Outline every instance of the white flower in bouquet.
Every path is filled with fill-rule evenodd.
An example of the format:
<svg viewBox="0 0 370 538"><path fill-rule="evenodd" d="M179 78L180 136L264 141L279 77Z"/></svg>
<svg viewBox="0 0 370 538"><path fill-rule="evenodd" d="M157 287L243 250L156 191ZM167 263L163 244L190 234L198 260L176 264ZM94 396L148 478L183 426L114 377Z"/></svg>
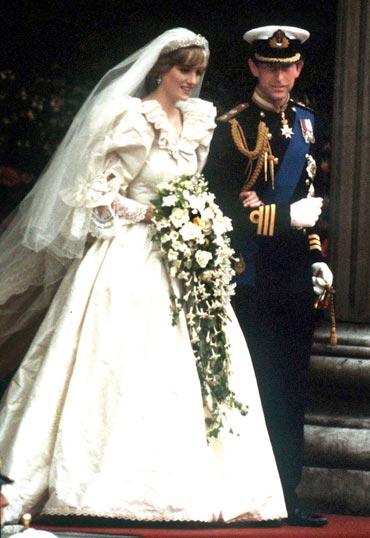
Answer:
<svg viewBox="0 0 370 538"><path fill-rule="evenodd" d="M209 235L212 231L213 227L212 220L208 218L197 217L193 219L193 223L194 223L201 228L205 235Z"/></svg>
<svg viewBox="0 0 370 538"><path fill-rule="evenodd" d="M197 262L199 266L203 269L207 266L208 262L212 259L212 255L210 252L202 250L198 250L195 255L196 262Z"/></svg>
<svg viewBox="0 0 370 538"><path fill-rule="evenodd" d="M216 236L220 236L232 230L231 220L226 217L222 217L218 216L214 219L213 224L213 229Z"/></svg>
<svg viewBox="0 0 370 538"><path fill-rule="evenodd" d="M168 195L170 196L166 196L163 198L162 205L165 206L173 207L176 203L176 196L172 195Z"/></svg>
<svg viewBox="0 0 370 538"><path fill-rule="evenodd" d="M187 209L183 209L181 208L175 207L172 211L170 216L169 219L173 225L177 228L181 228L184 224L188 223L189 219L189 213Z"/></svg>
<svg viewBox="0 0 370 538"><path fill-rule="evenodd" d="M167 242L171 241L171 237L170 234L163 234L161 238L161 243L169 243Z"/></svg>
<svg viewBox="0 0 370 538"><path fill-rule="evenodd" d="M212 280L213 276L213 272L211 271L204 271L202 275L202 277L203 281L208 282Z"/></svg>
<svg viewBox="0 0 370 538"><path fill-rule="evenodd" d="M174 262L178 260L178 253L174 250L171 247L168 252L168 259L170 262Z"/></svg>
<svg viewBox="0 0 370 538"><path fill-rule="evenodd" d="M194 195L187 192L184 196L187 201L188 201L189 205L193 211L197 211L201 213L204 209L206 202L206 198L204 197Z"/></svg>
<svg viewBox="0 0 370 538"><path fill-rule="evenodd" d="M231 263L234 252L231 248L227 232L231 230L231 221L223 215L216 203L214 195L209 193L207 183L202 175L198 174L192 176L184 176L163 182L157 187L158 197L153 201L154 209L152 220L154 225L153 241L160 246L160 251L168 270L170 279L178 279L182 292L181 296L176 296L174 285L170 294L173 324L177 323L180 312L184 312L195 357L202 391L208 437L217 437L224 425L225 407L236 408L243 414L247 412L245 407L235 397L229 386L229 345L226 338L225 329L228 319L227 309L234 290L232 280L234 273Z"/></svg>
<svg viewBox="0 0 370 538"><path fill-rule="evenodd" d="M204 241L203 233L201 229L201 228L192 222L188 222L182 226L179 232L184 241L187 241L194 240L200 243Z"/></svg>
<svg viewBox="0 0 370 538"><path fill-rule="evenodd" d="M172 243L172 247L174 250L184 252L186 248L186 247L181 241L177 240L173 240Z"/></svg>
<svg viewBox="0 0 370 538"><path fill-rule="evenodd" d="M179 239L179 233L176 231L171 231L169 235L170 236L170 240L173 242Z"/></svg>

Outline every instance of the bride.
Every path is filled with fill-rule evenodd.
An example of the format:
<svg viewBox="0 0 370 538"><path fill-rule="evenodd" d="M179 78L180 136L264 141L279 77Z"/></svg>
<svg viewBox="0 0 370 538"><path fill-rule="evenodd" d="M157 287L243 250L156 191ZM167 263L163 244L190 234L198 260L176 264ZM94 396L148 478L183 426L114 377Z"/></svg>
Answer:
<svg viewBox="0 0 370 538"><path fill-rule="evenodd" d="M198 173L204 165L215 124L215 107L198 97L209 54L207 39L179 27L165 32L107 73L95 88L76 117L57 152L27 198L21 204L1 240L1 335L5 338L28 327L40 315L44 318L2 401L0 447L3 471L15 481L5 492L10 504L5 511L5 521L16 521L25 511L46 515L86 515L150 521L256 521L277 519L286 517L283 495L265 424L248 349L231 307L226 332L231 354L230 388L248 410L245 416L234 409L226 412L225 425L217 439L208 439L200 383L184 313L174 327L171 322L169 292L171 279L152 240L152 203L158 184L165 179Z"/></svg>

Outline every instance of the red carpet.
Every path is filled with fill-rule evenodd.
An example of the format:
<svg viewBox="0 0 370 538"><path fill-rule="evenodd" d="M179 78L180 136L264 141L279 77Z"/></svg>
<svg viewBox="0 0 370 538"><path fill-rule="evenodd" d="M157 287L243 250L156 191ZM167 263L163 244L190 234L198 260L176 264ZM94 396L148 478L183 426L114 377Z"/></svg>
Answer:
<svg viewBox="0 0 370 538"><path fill-rule="evenodd" d="M320 528L308 528L284 526L279 528L250 528L234 527L222 528L212 527L208 528L200 527L185 528L173 525L163 528L146 526L124 527L87 527L63 525L39 525L38 528L55 532L71 533L75 532L84 533L86 538L104 534L118 536L122 535L149 538L269 538L370 538L370 517L361 517L338 515L328 515L328 526Z"/></svg>

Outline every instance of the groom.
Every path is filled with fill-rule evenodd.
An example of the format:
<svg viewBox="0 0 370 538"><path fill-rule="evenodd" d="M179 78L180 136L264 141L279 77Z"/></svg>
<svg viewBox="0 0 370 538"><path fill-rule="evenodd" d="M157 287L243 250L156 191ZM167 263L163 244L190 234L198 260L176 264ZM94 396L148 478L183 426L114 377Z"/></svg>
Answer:
<svg viewBox="0 0 370 538"><path fill-rule="evenodd" d="M295 490L300 480L303 466L303 435L306 380L314 327L314 301L332 282L332 273L322 258L320 237L315 225L321 212L322 200L320 173L315 164L318 152L316 118L312 110L290 99L290 93L303 68L303 44L310 35L306 30L285 26L266 26L245 32L244 39L250 44L249 70L256 79L256 86L250 101L239 104L219 118L205 174L223 210L233 221L232 241L238 257L235 309L252 355L266 420L282 483L288 512L288 525L323 527L327 522L324 517L301 509Z"/></svg>

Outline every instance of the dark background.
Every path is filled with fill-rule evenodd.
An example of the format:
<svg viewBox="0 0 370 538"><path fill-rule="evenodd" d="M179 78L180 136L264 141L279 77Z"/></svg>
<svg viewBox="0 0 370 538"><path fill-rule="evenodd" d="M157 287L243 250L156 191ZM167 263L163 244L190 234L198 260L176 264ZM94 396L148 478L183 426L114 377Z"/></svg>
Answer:
<svg viewBox="0 0 370 538"><path fill-rule="evenodd" d="M30 187L63 136L75 113L93 86L106 71L125 57L167 29L178 26L186 27L207 37L210 43L211 57L202 92L204 98L215 101L220 110L247 98L254 82L245 65L247 45L242 39L243 33L252 27L269 24L283 24L303 27L311 32L306 53L306 66L297 85L297 96L318 111L330 126L332 105L335 37L336 0L253 0L163 1L113 0L91 1L16 1L2 1L0 9L0 168L0 180L3 206L14 206Z"/></svg>

